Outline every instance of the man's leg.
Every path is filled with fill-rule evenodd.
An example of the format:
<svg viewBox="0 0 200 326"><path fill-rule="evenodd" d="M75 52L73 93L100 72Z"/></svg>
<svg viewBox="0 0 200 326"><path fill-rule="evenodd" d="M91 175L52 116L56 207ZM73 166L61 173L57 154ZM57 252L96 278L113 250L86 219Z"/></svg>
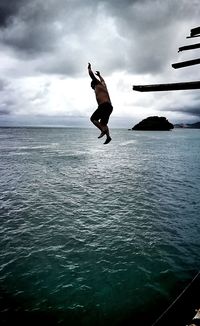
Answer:
<svg viewBox="0 0 200 326"><path fill-rule="evenodd" d="M102 122L100 122L101 130L102 131L99 137L97 138L101 138L108 133L109 133L109 130L107 124L102 124Z"/></svg>
<svg viewBox="0 0 200 326"><path fill-rule="evenodd" d="M100 111L99 106L95 112L94 112L90 118L91 122L99 129L102 131L102 129L101 125L99 121L101 116L101 109Z"/></svg>
<svg viewBox="0 0 200 326"><path fill-rule="evenodd" d="M101 122L102 129L102 133L101 134L98 138L100 138L104 136L105 134L106 136L107 137L105 142L104 143L104 144L108 144L112 139L111 140L109 129L107 125L108 124L104 124Z"/></svg>
<svg viewBox="0 0 200 326"><path fill-rule="evenodd" d="M107 126L106 136L107 136L105 143L104 141L104 144L108 144L112 139L110 136L109 129Z"/></svg>
<svg viewBox="0 0 200 326"><path fill-rule="evenodd" d="M111 140L110 134L109 132L108 123L110 115L111 114L113 109L111 104L109 103L104 103L104 104L101 117L100 123L102 128L102 132L99 138L103 137L105 134L107 138L104 144L108 144Z"/></svg>
<svg viewBox="0 0 200 326"><path fill-rule="evenodd" d="M99 122L99 121L92 119L92 116L90 119L93 124L99 129L102 131L102 128L100 123Z"/></svg>
<svg viewBox="0 0 200 326"><path fill-rule="evenodd" d="M98 108L92 115L90 118L91 122L99 129L100 129L101 133L99 137L97 138L102 138L105 134L107 137L106 142L105 140L104 144L108 144L111 140L110 134L109 133L109 129L107 125L107 123L109 119L110 114L105 117L102 120L102 109ZM99 123L99 119L101 119L100 121Z"/></svg>

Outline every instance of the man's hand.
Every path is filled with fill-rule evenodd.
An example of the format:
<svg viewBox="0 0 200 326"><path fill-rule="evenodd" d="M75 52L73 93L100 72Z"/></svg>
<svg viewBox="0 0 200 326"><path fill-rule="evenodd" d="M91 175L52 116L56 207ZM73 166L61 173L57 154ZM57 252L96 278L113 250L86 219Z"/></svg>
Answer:
<svg viewBox="0 0 200 326"><path fill-rule="evenodd" d="M100 72L98 71L97 70L95 74L99 77L100 77Z"/></svg>
<svg viewBox="0 0 200 326"><path fill-rule="evenodd" d="M89 62L88 64L88 70L89 76L90 76L92 80L96 80L96 78L91 68L91 64Z"/></svg>
<svg viewBox="0 0 200 326"><path fill-rule="evenodd" d="M95 73L99 78L101 83L105 83L105 82L99 71L95 71L97 72Z"/></svg>

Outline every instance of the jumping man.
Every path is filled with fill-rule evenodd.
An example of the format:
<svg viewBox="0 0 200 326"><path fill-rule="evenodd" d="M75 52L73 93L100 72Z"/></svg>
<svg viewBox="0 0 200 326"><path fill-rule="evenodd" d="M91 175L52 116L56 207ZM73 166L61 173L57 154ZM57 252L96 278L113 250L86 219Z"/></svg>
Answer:
<svg viewBox="0 0 200 326"><path fill-rule="evenodd" d="M96 75L100 78L98 79L96 78L91 68L91 64L89 62L88 65L88 71L89 75L92 79L91 84L92 89L95 91L96 101L97 99L98 106L97 110L93 113L90 119L93 124L102 131L98 138L100 138L106 135L106 140L103 144L108 144L111 140L110 134L109 133L109 129L107 125L109 120L110 114L111 114L113 109L109 95L106 84L99 71L96 71Z"/></svg>

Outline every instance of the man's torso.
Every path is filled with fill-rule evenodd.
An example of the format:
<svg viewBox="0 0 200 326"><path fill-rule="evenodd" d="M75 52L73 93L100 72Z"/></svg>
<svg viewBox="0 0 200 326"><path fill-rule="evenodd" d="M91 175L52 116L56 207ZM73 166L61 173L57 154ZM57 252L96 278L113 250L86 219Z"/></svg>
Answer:
<svg viewBox="0 0 200 326"><path fill-rule="evenodd" d="M99 105L106 102L112 103L111 102L108 91L106 85L105 86L102 84L98 84L97 86L96 84L95 91L96 98L98 105Z"/></svg>

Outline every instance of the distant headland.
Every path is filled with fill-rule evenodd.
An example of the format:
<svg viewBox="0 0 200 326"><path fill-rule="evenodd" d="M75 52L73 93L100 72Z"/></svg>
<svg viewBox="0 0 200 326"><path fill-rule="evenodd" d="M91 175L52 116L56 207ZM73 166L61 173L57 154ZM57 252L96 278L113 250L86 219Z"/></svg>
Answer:
<svg viewBox="0 0 200 326"><path fill-rule="evenodd" d="M140 122L133 127L132 130L136 130L151 131L168 131L174 128L174 125L168 121L165 117L151 116L150 116Z"/></svg>
<svg viewBox="0 0 200 326"><path fill-rule="evenodd" d="M177 128L183 128L196 129L200 129L200 121L198 122L190 124L192 123L185 123L175 124L174 127Z"/></svg>

